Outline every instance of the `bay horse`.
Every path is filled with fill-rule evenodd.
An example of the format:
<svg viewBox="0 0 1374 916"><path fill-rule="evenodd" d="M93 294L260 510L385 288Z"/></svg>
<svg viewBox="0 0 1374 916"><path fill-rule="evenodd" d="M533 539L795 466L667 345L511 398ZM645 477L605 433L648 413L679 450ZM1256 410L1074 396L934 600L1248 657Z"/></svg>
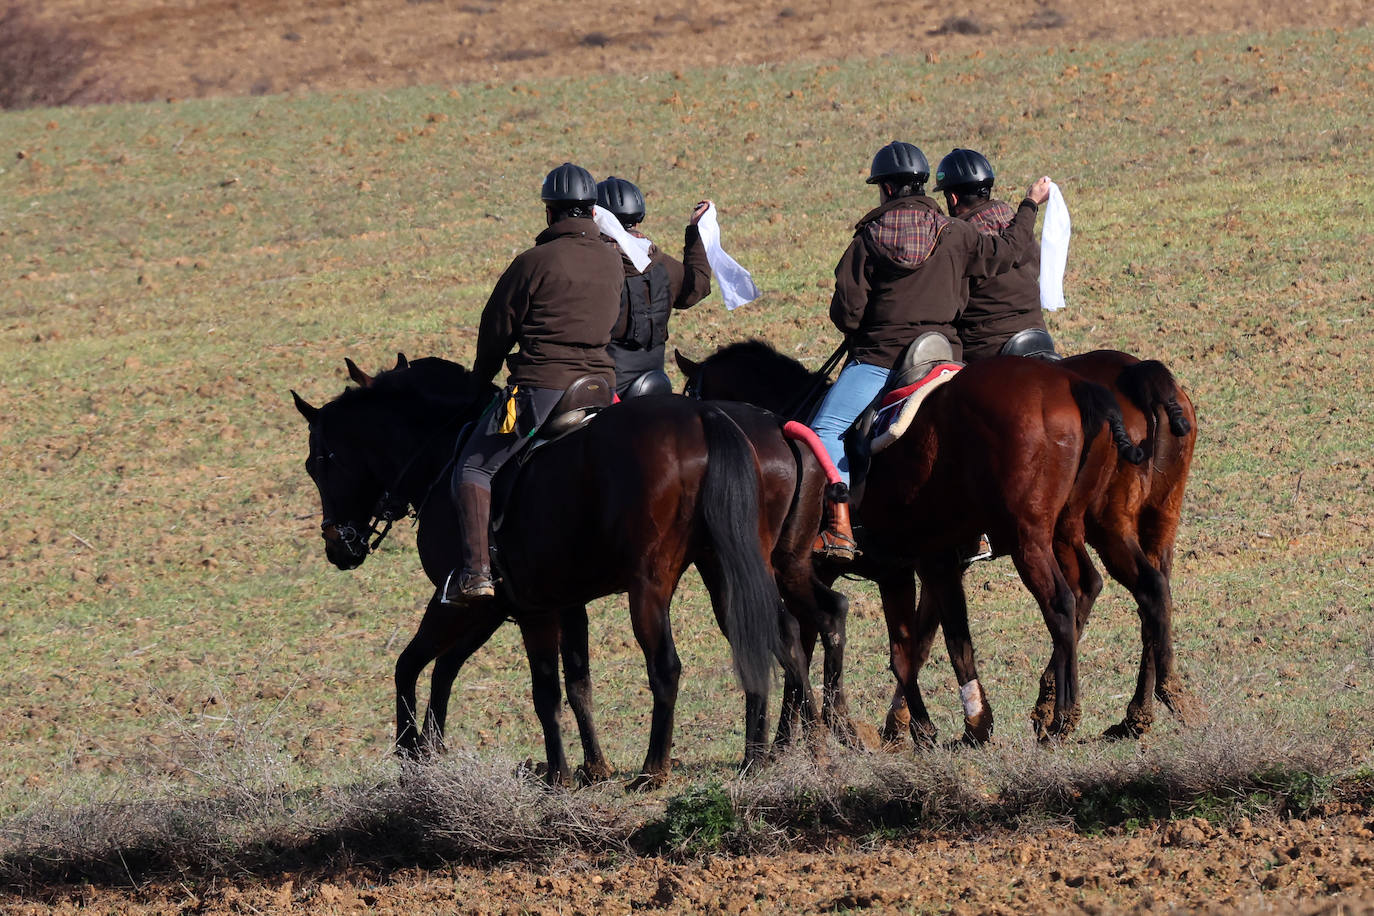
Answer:
<svg viewBox="0 0 1374 916"><path fill-rule="evenodd" d="M1067 358L1057 364L1106 387L1115 395L1130 441L1142 442L1149 459L1141 464L1121 459L1112 464L1105 483L1097 476L1095 493L1084 494L1084 536L1102 557L1111 575L1133 592L1142 624L1142 657L1136 692L1121 723L1106 730L1107 737L1134 737L1146 733L1152 721L1152 700L1155 695L1187 722L1192 716L1192 706L1173 667L1169 578L1182 497L1195 440L1196 423L1192 405L1167 368L1156 361L1143 361L1119 351L1099 350ZM798 416L806 417L829 383L824 373L814 373L758 340L729 345L699 364L677 352L676 357L689 389L703 397L748 397L761 405L779 408L791 403ZM1080 638L1102 583L1081 545L1062 543L1056 543L1057 556L1075 597L1076 629ZM1053 665L1045 670L1032 720L1039 736L1049 735L1056 701ZM883 732L885 740L899 740L901 728L910 720L903 691L899 685ZM933 727L918 714L910 729L933 736ZM916 655L924 661L934 634L930 629ZM798 401L797 392L810 393Z"/></svg>
<svg viewBox="0 0 1374 916"><path fill-rule="evenodd" d="M628 590L632 624L646 658L654 704L649 747L637 786L663 780L669 770L673 708L680 671L668 617L669 601L687 564L696 562L731 647L746 697L746 765L762 758L770 654L779 654L789 675L809 697L794 629L789 656L779 643L780 604L763 552L789 539L809 544L808 534L787 529L783 521L794 494L764 499L759 458L726 410L673 396L638 399L607 409L594 423L538 450L506 503L495 543L504 580L497 600L485 606L454 608L431 598L417 633L396 664L398 750L413 757L441 737L451 685L463 663L509 615L520 625L530 663L535 707L544 731L549 781L566 781L570 776L557 721L559 651L591 776L610 776L592 721L585 601ZM432 358L408 363L402 358L395 369L368 377L349 362L350 375L360 384L319 409L292 395L310 427L309 472L320 490L327 557L342 569L354 568L366 558L375 520L414 507L419 520L417 543L427 576L437 587L457 557L458 518L447 492L447 476L461 424L476 418L494 392L457 364ZM423 731L415 721L415 683L422 668L437 658ZM736 413L760 423L765 412L739 404Z"/></svg>
<svg viewBox="0 0 1374 916"><path fill-rule="evenodd" d="M984 532L1015 564L1020 577L1038 603L1054 644L1049 669L1057 686L1048 735L1064 735L1078 722L1076 596L1058 563L1056 544L1081 544L1086 500L1104 482L1111 460L1138 452L1125 436L1115 401L1106 389L1050 365L1002 357L966 368L932 393L909 431L872 460L863 501L856 510L868 554L854 571L877 582L888 624L892 669L912 712L909 729L918 744L931 742L935 733L915 679L941 623L965 707L965 741L984 742L992 733L992 712L976 672L957 547ZM777 377L778 361L760 372L755 344L750 378ZM703 374L699 379L702 395L712 393ZM917 576L923 583L918 604L915 584ZM1111 440L1097 434L1111 428Z"/></svg>

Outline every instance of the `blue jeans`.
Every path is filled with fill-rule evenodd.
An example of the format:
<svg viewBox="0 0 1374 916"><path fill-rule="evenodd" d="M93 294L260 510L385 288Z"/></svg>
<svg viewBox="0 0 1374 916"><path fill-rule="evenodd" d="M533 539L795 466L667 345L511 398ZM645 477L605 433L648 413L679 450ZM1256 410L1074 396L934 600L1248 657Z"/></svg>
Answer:
<svg viewBox="0 0 1374 916"><path fill-rule="evenodd" d="M849 464L844 448L842 437L858 416L878 394L889 376L889 369L874 365L851 361L844 368L821 402L810 424L822 442L845 482L849 483Z"/></svg>

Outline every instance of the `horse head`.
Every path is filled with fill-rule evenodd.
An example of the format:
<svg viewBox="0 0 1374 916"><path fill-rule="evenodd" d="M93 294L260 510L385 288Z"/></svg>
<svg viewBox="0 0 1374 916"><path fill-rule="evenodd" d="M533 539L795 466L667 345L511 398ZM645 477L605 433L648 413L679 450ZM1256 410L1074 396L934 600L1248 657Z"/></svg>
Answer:
<svg viewBox="0 0 1374 916"><path fill-rule="evenodd" d="M309 425L309 449L305 467L321 496L321 530L328 560L344 571L358 567L385 536L392 522L402 517L421 499L449 456L462 423L473 416L489 400L490 386L478 384L461 365L438 359L422 359L411 362L400 356L395 368L369 376L347 360L350 377L359 384L321 407L311 405L293 391L294 404Z"/></svg>

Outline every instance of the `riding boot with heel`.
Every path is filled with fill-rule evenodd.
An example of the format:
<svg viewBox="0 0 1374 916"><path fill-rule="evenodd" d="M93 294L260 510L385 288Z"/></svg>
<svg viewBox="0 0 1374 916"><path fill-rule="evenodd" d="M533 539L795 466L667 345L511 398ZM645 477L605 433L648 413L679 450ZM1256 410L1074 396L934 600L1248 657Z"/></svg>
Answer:
<svg viewBox="0 0 1374 916"><path fill-rule="evenodd" d="M447 605L464 604L493 598L495 594L494 582L491 574L488 541L490 510L490 491L471 483L461 483L455 489L462 531L461 543L463 556L463 567L450 572L441 589L440 603Z"/></svg>
<svg viewBox="0 0 1374 916"><path fill-rule="evenodd" d="M813 555L836 562L848 562L853 560L858 553L856 541L852 530L849 513L849 490L845 482L836 482L826 487L826 502L823 529L813 543Z"/></svg>

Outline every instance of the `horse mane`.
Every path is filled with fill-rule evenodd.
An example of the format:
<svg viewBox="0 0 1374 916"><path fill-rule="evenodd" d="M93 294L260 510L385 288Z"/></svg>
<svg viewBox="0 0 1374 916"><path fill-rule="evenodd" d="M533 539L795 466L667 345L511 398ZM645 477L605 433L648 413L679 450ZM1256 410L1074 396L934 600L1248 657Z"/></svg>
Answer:
<svg viewBox="0 0 1374 916"><path fill-rule="evenodd" d="M480 399L485 399L494 389L491 384L481 382L462 364L438 357L425 357L409 361L406 366L384 370L376 374L368 386L349 386L332 402L337 404L371 402L383 399L393 404L398 409L411 409L427 414L437 411L450 413L470 406Z"/></svg>
<svg viewBox="0 0 1374 916"><path fill-rule="evenodd" d="M754 365L761 371L765 371L783 385L791 384L802 385L811 382L818 373L809 370L799 361L778 351L771 343L757 338L736 342L721 348L709 358L708 362L741 360L746 364Z"/></svg>

